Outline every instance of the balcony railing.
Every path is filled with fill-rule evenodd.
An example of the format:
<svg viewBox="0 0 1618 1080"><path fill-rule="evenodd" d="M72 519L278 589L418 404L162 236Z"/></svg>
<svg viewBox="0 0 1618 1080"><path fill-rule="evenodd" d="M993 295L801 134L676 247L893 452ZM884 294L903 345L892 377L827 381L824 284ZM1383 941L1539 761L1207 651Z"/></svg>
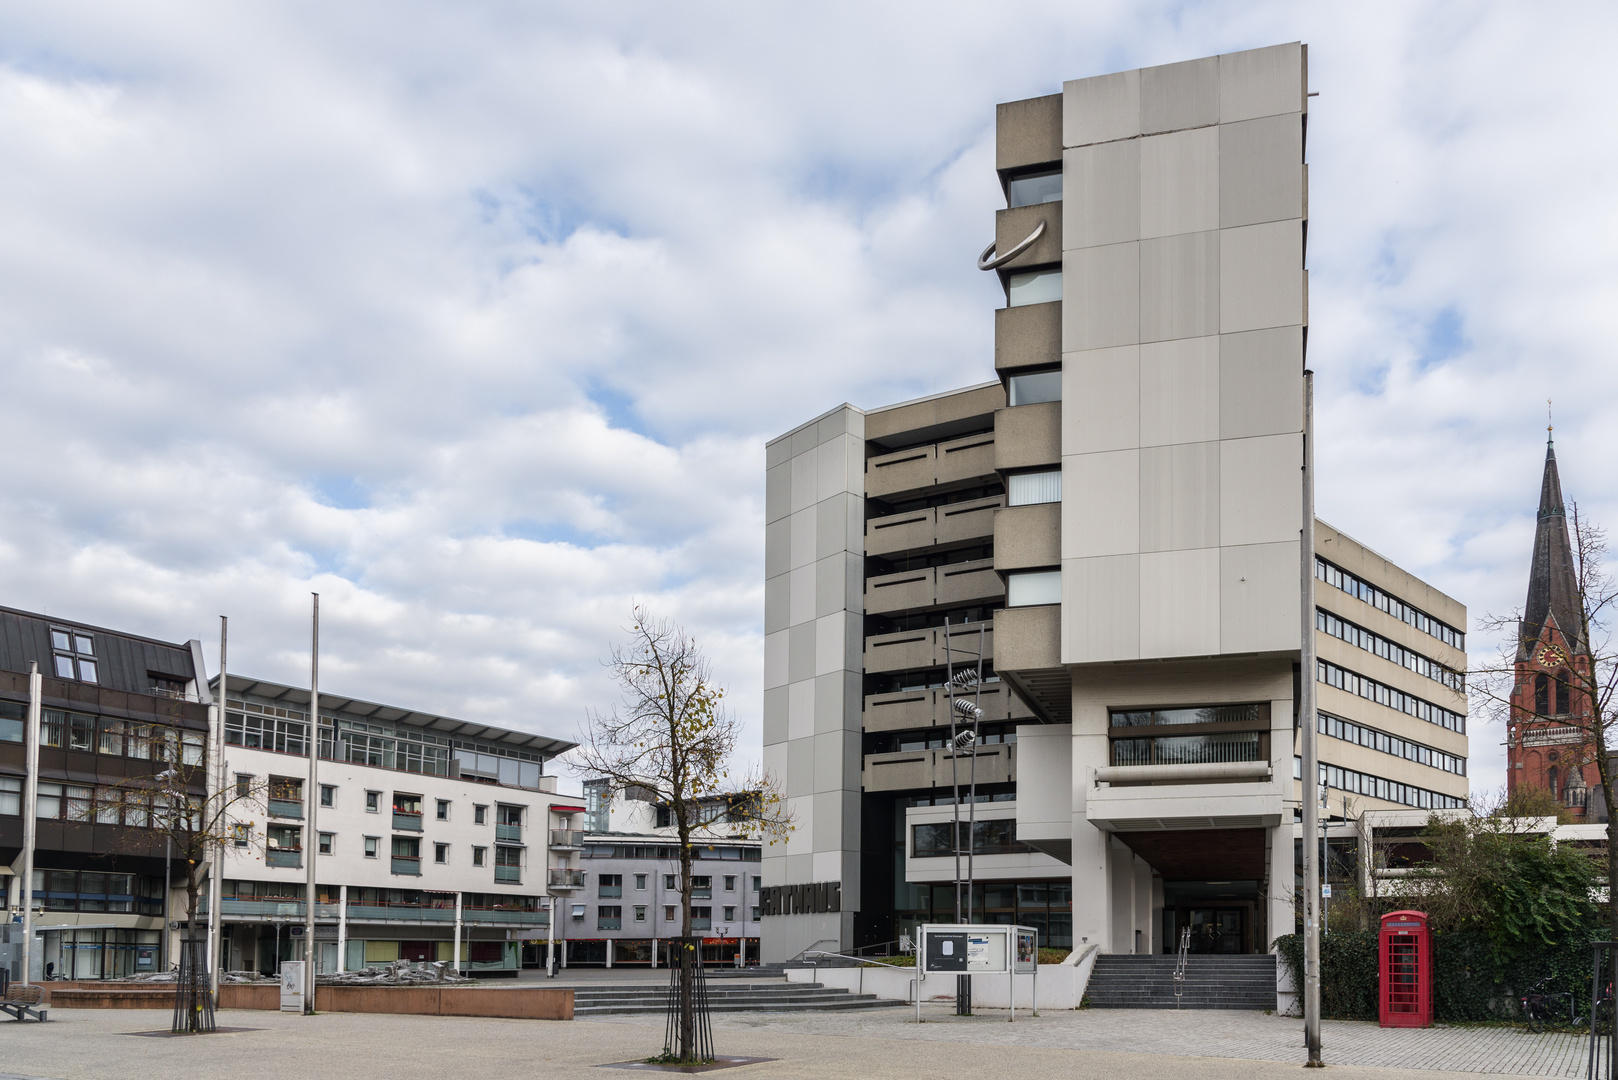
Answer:
<svg viewBox="0 0 1618 1080"><path fill-rule="evenodd" d="M712 926L712 921L711 917L705 918L699 918L693 917L691 921L691 928L693 931L704 930L710 930Z"/></svg>
<svg viewBox="0 0 1618 1080"><path fill-rule="evenodd" d="M522 825L496 823L496 841L520 843L522 838Z"/></svg>
<svg viewBox="0 0 1618 1080"><path fill-rule="evenodd" d="M301 849L283 849L267 849L266 854L266 865L270 867L291 868L301 868Z"/></svg>
<svg viewBox="0 0 1618 1080"><path fill-rule="evenodd" d="M691 899L711 899L713 890L711 886L705 886L701 887L693 887L691 891Z"/></svg>
<svg viewBox="0 0 1618 1080"><path fill-rule="evenodd" d="M577 830L550 830L550 847L555 848L579 848L583 846L584 832Z"/></svg>
<svg viewBox="0 0 1618 1080"><path fill-rule="evenodd" d="M275 817L301 820L304 816L302 800L281 799L272 797L267 800L269 816Z"/></svg>
<svg viewBox="0 0 1618 1080"><path fill-rule="evenodd" d="M598 897L603 899L610 898L622 898L622 885L600 885L598 888Z"/></svg>
<svg viewBox="0 0 1618 1080"><path fill-rule="evenodd" d="M294 918L303 919L305 907L303 900L269 899L246 899L223 897L221 905L222 914L228 916ZM316 918L338 918L340 905L334 902L316 902Z"/></svg>
<svg viewBox="0 0 1618 1080"><path fill-rule="evenodd" d="M471 909L463 908L463 922L478 923L513 924L526 926L545 927L549 925L549 913L544 911L520 909Z"/></svg>
<svg viewBox="0 0 1618 1080"><path fill-rule="evenodd" d="M422 832L422 815L420 812L402 811L394 808L392 815L392 827L396 830Z"/></svg>
<svg viewBox="0 0 1618 1080"><path fill-rule="evenodd" d="M370 919L400 922L454 922L453 901L443 907L438 907L410 904L365 905L350 903L347 910L348 917L352 919Z"/></svg>
<svg viewBox="0 0 1618 1080"><path fill-rule="evenodd" d="M421 860L419 856L409 856L393 855L391 859L391 873L398 875L420 876L421 872L420 866Z"/></svg>
<svg viewBox="0 0 1618 1080"><path fill-rule="evenodd" d="M598 930L621 930L621 917L600 917L598 920Z"/></svg>
<svg viewBox="0 0 1618 1080"><path fill-rule="evenodd" d="M521 883L521 867L513 866L502 866L496 865L494 869L494 881L501 883Z"/></svg>
<svg viewBox="0 0 1618 1080"><path fill-rule="evenodd" d="M549 887L563 889L577 889L583 886L583 871L572 869L550 869L548 876Z"/></svg>

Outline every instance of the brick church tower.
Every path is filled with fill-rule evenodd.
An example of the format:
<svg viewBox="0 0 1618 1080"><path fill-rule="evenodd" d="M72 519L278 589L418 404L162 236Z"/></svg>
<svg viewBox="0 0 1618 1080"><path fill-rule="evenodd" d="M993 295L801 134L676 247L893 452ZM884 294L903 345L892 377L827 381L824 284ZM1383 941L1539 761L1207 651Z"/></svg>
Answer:
<svg viewBox="0 0 1618 1080"><path fill-rule="evenodd" d="M1546 789L1579 821L1606 822L1607 815L1594 756L1594 744L1589 730L1590 702L1578 689L1571 672L1587 678L1591 663L1586 643L1580 639L1580 601L1553 442L1548 439L1531 570L1516 658L1516 679L1507 738L1507 793L1522 787Z"/></svg>

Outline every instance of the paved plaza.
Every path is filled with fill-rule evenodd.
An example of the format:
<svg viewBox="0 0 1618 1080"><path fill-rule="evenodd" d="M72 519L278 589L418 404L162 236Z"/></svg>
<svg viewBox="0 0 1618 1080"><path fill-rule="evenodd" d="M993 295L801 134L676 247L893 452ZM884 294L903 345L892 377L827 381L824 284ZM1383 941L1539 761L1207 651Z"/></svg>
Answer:
<svg viewBox="0 0 1618 1080"><path fill-rule="evenodd" d="M611 1078L616 1072L589 1073L594 1066L645 1058L661 1049L662 1017L636 1016L569 1022L331 1013L312 1018L265 1012L221 1012L221 1026L255 1029L198 1038L136 1038L131 1035L167 1028L169 1012L127 1010L57 1010L51 1024L0 1024L0 1080L123 1080L155 1076L169 1080L281 1080L290 1075L397 1080L443 1080L447 1077ZM1292 1077L1303 1060L1300 1021L1254 1013L1085 1010L1026 1016L1009 1025L1003 1012L958 1019L941 1005L924 1007L925 1024L915 1024L913 1008L825 1015L747 1014L715 1017L715 1042L719 1053L776 1059L727 1071L724 1075L776 1078L979 1080L986 1076L1048 1076L1114 1080L1121 1075L1241 1080ZM1583 1076L1584 1044L1578 1037L1495 1028L1380 1029L1372 1024L1326 1022L1327 1060L1336 1075L1434 1080L1446 1075Z"/></svg>

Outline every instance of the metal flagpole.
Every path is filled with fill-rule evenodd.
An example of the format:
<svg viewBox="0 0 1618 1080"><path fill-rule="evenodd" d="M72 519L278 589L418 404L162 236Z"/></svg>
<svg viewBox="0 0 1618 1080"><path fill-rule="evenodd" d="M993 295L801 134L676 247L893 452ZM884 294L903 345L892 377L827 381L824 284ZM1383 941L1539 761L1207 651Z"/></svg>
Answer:
<svg viewBox="0 0 1618 1080"><path fill-rule="evenodd" d="M305 922L304 1015L313 1015L315 1011L316 950L315 931L318 843L317 821L318 795L319 721L318 665L319 643L319 593L313 593L311 655L311 675L308 749L309 761L308 788L305 797L307 824L302 846L307 868L307 893Z"/></svg>
<svg viewBox="0 0 1618 1080"><path fill-rule="evenodd" d="M962 923L961 883L961 864L959 794L957 755L954 743L956 732L956 716L954 706L954 688L949 616L945 615L944 623L944 646L946 654L946 677L947 703L950 722L950 756L952 768L952 847L954 858L954 882L955 902L954 923Z"/></svg>
<svg viewBox="0 0 1618 1080"><path fill-rule="evenodd" d="M1317 829L1319 764L1315 699L1316 668L1315 643L1313 431L1313 372L1304 370L1304 426L1303 435L1300 611L1301 617L1299 719L1301 730L1303 775L1300 786L1304 866L1304 940L1305 962L1303 995L1307 1067L1322 1068L1320 998L1320 944L1317 914L1320 898L1320 867L1314 840Z"/></svg>
<svg viewBox="0 0 1618 1080"><path fill-rule="evenodd" d="M207 812L214 819L211 826L215 834L215 840L210 877L209 898L208 946L210 961L210 992L217 999L221 963L222 901L222 884L223 862L227 851L225 835L226 820L223 810L227 803L223 754L226 719L228 619L222 615L220 621L219 688L212 712L214 728L211 748L212 803Z"/></svg>
<svg viewBox="0 0 1618 1080"><path fill-rule="evenodd" d="M21 982L25 985L31 981L31 966L33 958L33 885L35 854L37 838L37 809L42 690L42 679L37 662L30 662L29 683L29 702L26 737L26 771L23 806L23 878L20 891L23 931Z"/></svg>
<svg viewBox="0 0 1618 1080"><path fill-rule="evenodd" d="M985 629L980 619L980 627L976 675L974 690L974 723L971 755L969 797L969 820L967 833L968 859L967 891L968 921L973 920L975 893L975 810L976 802L975 779L975 761L983 714L981 708L982 663Z"/></svg>

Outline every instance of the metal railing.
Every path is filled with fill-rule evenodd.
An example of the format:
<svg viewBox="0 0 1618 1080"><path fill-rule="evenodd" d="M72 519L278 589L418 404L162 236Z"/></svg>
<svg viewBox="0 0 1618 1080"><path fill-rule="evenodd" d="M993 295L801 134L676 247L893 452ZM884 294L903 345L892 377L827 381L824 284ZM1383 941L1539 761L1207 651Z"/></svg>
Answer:
<svg viewBox="0 0 1618 1080"><path fill-rule="evenodd" d="M521 867L495 865L494 870L494 881L502 883L521 884Z"/></svg>
<svg viewBox="0 0 1618 1080"><path fill-rule="evenodd" d="M301 820L304 816L302 800L271 798L267 799L267 808L269 816Z"/></svg>
<svg viewBox="0 0 1618 1080"><path fill-rule="evenodd" d="M522 826L515 824L496 823L496 841L520 842L522 838Z"/></svg>
<svg viewBox="0 0 1618 1080"><path fill-rule="evenodd" d="M525 909L485 909L463 908L462 917L463 922L476 923L513 924L528 926L544 927L549 925L549 912Z"/></svg>
<svg viewBox="0 0 1618 1080"><path fill-rule="evenodd" d="M268 849L265 855L266 865L270 867L289 868L301 868L301 849L283 849Z"/></svg>
<svg viewBox="0 0 1618 1080"><path fill-rule="evenodd" d="M402 811L395 808L392 813L392 827L396 830L414 831L419 832L423 831L422 820L422 814L418 812Z"/></svg>
<svg viewBox="0 0 1618 1080"><path fill-rule="evenodd" d="M549 845L554 848L575 848L583 846L584 832L577 830L550 830Z"/></svg>
<svg viewBox="0 0 1618 1080"><path fill-rule="evenodd" d="M561 888L574 889L583 887L583 871L571 869L551 869L548 874L548 883L551 888Z"/></svg>
<svg viewBox="0 0 1618 1080"><path fill-rule="evenodd" d="M419 856L392 855L391 860L391 873L401 875L421 876L421 860Z"/></svg>

